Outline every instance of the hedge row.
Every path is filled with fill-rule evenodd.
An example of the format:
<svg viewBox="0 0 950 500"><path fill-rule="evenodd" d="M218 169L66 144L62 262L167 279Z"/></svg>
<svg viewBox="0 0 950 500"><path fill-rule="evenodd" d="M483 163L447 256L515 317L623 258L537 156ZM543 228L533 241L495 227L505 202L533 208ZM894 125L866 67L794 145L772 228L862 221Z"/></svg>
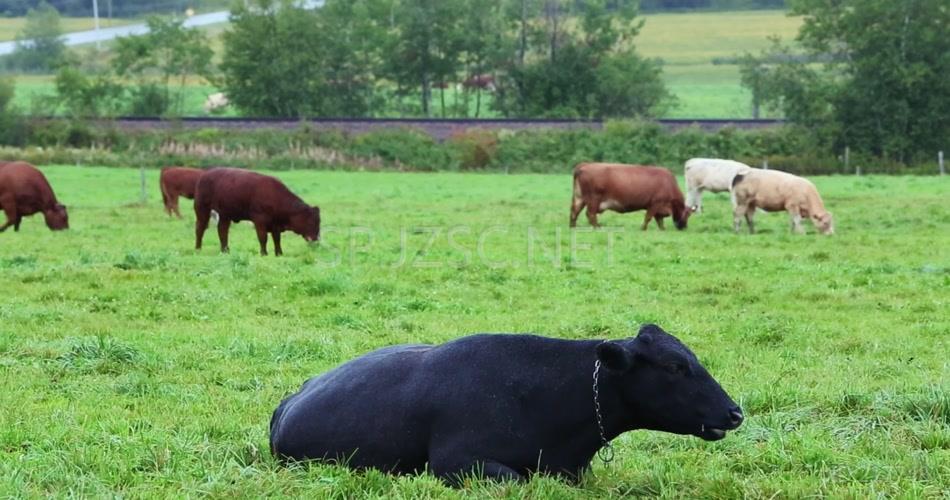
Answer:
<svg viewBox="0 0 950 500"><path fill-rule="evenodd" d="M569 172L574 165L585 160L662 165L681 173L683 162L692 157L733 158L758 167L766 159L770 167L804 175L847 174L843 161L832 153L817 151L795 127L752 130L722 129L712 134L693 127L670 133L654 122L608 122L602 130L539 130L521 131L472 129L439 143L422 131L406 128L393 128L352 136L334 131L319 131L303 125L294 130L173 129L123 132L109 125L91 125L80 122L53 121L31 124L19 148L0 150L4 158L16 157L39 164L91 164L111 166L228 165L252 168L287 169L301 168L436 171L489 171L555 173ZM859 164L863 173L936 173L935 160L906 165L875 158L863 158L852 151L851 168Z"/></svg>

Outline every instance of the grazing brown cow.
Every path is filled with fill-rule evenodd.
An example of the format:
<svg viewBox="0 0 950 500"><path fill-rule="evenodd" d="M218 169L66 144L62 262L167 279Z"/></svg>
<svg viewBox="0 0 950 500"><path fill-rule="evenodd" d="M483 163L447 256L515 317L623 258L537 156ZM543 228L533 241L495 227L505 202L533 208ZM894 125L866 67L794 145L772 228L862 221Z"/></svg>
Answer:
<svg viewBox="0 0 950 500"><path fill-rule="evenodd" d="M184 167L166 167L161 170L160 179L160 187L166 212L170 216L174 214L181 219L178 201L179 195L188 199L194 199L197 182L204 170Z"/></svg>
<svg viewBox="0 0 950 500"><path fill-rule="evenodd" d="M68 216L66 207L58 202L49 183L41 171L29 163L16 161L18 162L0 162L0 207L6 214L7 222L0 227L1 233L11 226L18 232L23 217L42 212L48 227L52 230L59 230L68 229Z"/></svg>
<svg viewBox="0 0 950 500"><path fill-rule="evenodd" d="M600 227L596 216L607 209L622 213L643 210L647 210L642 228L646 230L651 219L655 218L659 229L664 229L663 219L668 216L672 216L677 229L685 229L691 211L685 205L683 196L672 173L666 169L658 167L603 163L581 163L574 168L573 196L570 220L570 226L575 228L577 218L581 210L586 206L588 220L593 227Z"/></svg>
<svg viewBox="0 0 950 500"><path fill-rule="evenodd" d="M275 178L245 170L229 168L215 168L205 172L198 180L194 205L197 218L196 237L196 250L201 248L203 235L208 226L212 210L219 214L218 231L222 252L228 252L228 231L232 222L249 220L254 224L260 244L261 255L267 255L266 249L268 232L273 236L275 255L282 255L280 233L289 230L301 235L308 242L318 241L320 229L320 209L316 206L309 206L287 188L282 182Z"/></svg>

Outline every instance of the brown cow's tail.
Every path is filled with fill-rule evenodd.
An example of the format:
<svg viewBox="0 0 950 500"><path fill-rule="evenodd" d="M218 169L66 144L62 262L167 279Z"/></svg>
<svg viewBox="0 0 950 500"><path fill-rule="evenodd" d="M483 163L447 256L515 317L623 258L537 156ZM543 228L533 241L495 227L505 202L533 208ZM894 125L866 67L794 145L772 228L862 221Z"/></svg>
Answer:
<svg viewBox="0 0 950 500"><path fill-rule="evenodd" d="M580 164L575 167L573 177L573 187L570 216L570 227L575 227L578 215L585 205L583 194L579 177L580 173Z"/></svg>
<svg viewBox="0 0 950 500"><path fill-rule="evenodd" d="M579 177L582 171L580 167L584 164L579 164L574 167L573 174L573 196L578 199L582 197L583 193L581 187Z"/></svg>
<svg viewBox="0 0 950 500"><path fill-rule="evenodd" d="M166 183L164 173L165 175L165 169L162 169L160 175L159 184L160 182L160 189L162 196L163 203L168 211L170 197L167 191Z"/></svg>

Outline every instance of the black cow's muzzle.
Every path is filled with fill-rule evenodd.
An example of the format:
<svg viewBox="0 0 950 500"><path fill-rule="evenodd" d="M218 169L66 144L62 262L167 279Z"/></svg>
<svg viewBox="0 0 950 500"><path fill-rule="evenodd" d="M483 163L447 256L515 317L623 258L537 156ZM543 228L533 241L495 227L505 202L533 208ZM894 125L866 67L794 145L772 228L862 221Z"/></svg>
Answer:
<svg viewBox="0 0 950 500"><path fill-rule="evenodd" d="M708 441L714 441L722 439L726 436L727 431L736 429L741 425L744 420L744 415L739 407L734 407L728 411L728 422L725 421L720 424L709 425L703 424L697 436Z"/></svg>

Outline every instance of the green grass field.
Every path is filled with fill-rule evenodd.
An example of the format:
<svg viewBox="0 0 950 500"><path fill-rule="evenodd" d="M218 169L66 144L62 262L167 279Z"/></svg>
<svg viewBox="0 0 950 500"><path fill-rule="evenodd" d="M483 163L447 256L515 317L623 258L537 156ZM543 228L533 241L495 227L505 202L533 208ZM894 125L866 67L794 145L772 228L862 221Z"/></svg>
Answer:
<svg viewBox="0 0 950 500"><path fill-rule="evenodd" d="M148 203L138 207L138 171L85 167L45 167L44 171L70 212L71 230L53 234L37 216L25 220L20 232L0 236L0 496L249 497L280 495L320 498L387 497L601 498L605 497L758 498L945 498L950 488L950 290L950 213L946 208L949 179L920 177L814 178L837 222L837 236L789 235L784 214L758 215L759 235L733 235L727 197L707 194L704 214L693 218L687 231L638 231L642 213L602 216L610 231L567 230L570 176L364 173L296 171L277 174L307 200L322 205L324 242L311 249L296 235L284 235L284 258L260 257L251 225L242 222L231 230L232 253L219 255L215 231L208 231L203 252L193 251L193 214L184 200L185 220L167 219L159 203L156 171L148 171ZM461 491L448 490L432 477L391 477L377 472L357 473L326 465L279 467L268 451L268 421L277 403L306 379L370 349L397 343L441 342L475 332L534 332L562 338L591 339L629 337L643 322L656 322L683 339L744 409L747 423L719 443L641 430L616 439L617 459L608 469L598 464L579 487L541 476L525 484L468 483Z"/></svg>
<svg viewBox="0 0 950 500"><path fill-rule="evenodd" d="M784 11L755 11L751 12L712 12L665 14L653 14L644 16L646 23L640 36L635 40L638 50L645 56L663 60L665 79L672 93L677 97L678 105L665 114L665 118L751 118L751 98L749 92L741 87L738 69L736 65L715 65L711 62L718 57L732 57L747 52L755 52L768 46L767 37L774 35L788 41L794 38L801 20L786 16ZM30 109L30 102L37 94L49 94L53 92L52 77L19 77L15 102L23 109ZM185 115L203 115L202 106L207 95L218 91L211 86L196 84L188 88ZM215 51L221 52L220 34L225 28L220 24L207 29ZM482 116L493 116L485 101ZM446 102L451 104L454 94L449 90ZM389 114L399 114L395 108ZM0 23L0 37L4 33ZM436 109L438 115L438 102L434 102ZM85 20L70 20L78 23Z"/></svg>

